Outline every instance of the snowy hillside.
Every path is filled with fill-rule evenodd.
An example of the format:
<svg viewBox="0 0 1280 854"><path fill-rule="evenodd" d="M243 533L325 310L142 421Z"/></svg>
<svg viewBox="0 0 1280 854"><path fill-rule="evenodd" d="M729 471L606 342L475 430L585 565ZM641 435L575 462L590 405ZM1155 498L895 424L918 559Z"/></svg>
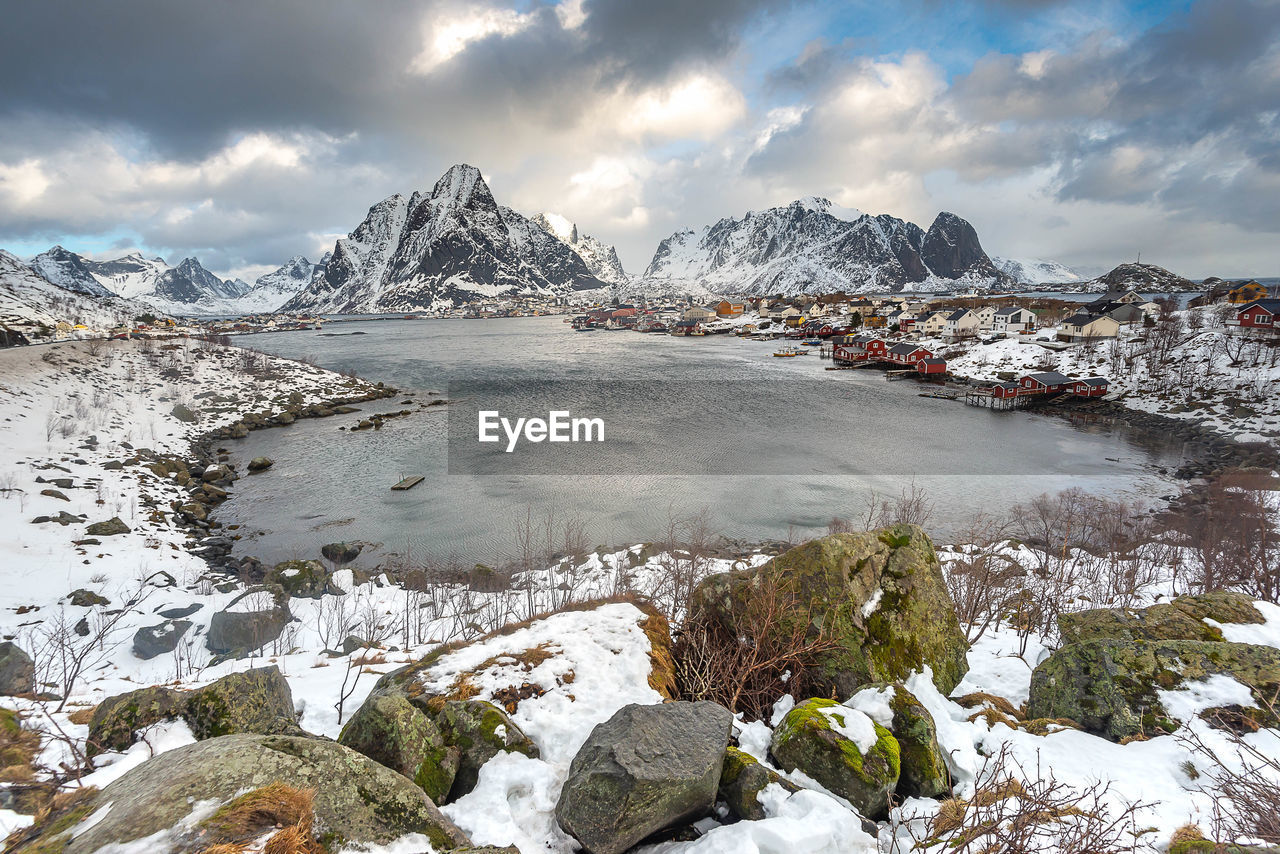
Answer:
<svg viewBox="0 0 1280 854"><path fill-rule="evenodd" d="M65 289L89 296L105 297L116 295L114 291L102 284L89 267L90 262L60 246L55 246L35 257L30 265L35 273L51 283Z"/></svg>
<svg viewBox="0 0 1280 854"><path fill-rule="evenodd" d="M530 220L558 239L578 254L592 274L602 281L612 285L621 285L626 283L629 279L620 262L615 247L606 244L594 237L580 232L575 224L559 214L545 212L533 216Z"/></svg>
<svg viewBox="0 0 1280 854"><path fill-rule="evenodd" d="M313 263L303 256L299 255L292 258L279 268L258 278L251 288L234 300L235 311L230 313L252 314L273 312L310 284L321 265Z"/></svg>
<svg viewBox="0 0 1280 854"><path fill-rule="evenodd" d="M281 309L287 311L350 313L411 310L453 305L479 297L521 292L564 294L605 286L572 248L517 212L498 205L477 168L457 164L442 176L428 194L394 195L371 208L365 220L348 237L338 240L325 271Z"/></svg>
<svg viewBox="0 0 1280 854"><path fill-rule="evenodd" d="M1041 259L1015 259L993 256L991 260L995 266L1021 284L1057 284L1083 281L1086 277L1077 271L1057 261Z"/></svg>
<svg viewBox="0 0 1280 854"><path fill-rule="evenodd" d="M650 290L701 289L722 293L773 294L814 294L836 291L860 292L933 291L972 286L984 287L1009 281L982 249L972 225L954 214L941 212L927 231L916 225L888 215L870 216L814 196L784 206L745 214L741 219L725 218L698 231L681 230L660 243L643 277L642 286Z"/></svg>
<svg viewBox="0 0 1280 854"><path fill-rule="evenodd" d="M1189 292L1203 290L1202 285L1197 283L1156 265L1139 263L1126 263L1118 266L1106 274L1092 280L1085 285L1085 290L1103 292L1133 290L1144 292Z"/></svg>

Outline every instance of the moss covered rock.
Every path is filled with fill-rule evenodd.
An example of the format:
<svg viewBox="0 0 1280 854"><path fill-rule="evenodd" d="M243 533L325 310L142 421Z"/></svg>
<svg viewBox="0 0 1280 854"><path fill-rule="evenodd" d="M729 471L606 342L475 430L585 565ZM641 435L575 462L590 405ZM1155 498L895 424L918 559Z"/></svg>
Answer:
<svg viewBox="0 0 1280 854"><path fill-rule="evenodd" d="M813 693L848 697L865 684L901 680L926 666L932 668L934 680L941 692L948 695L967 671L967 645L946 586L932 542L919 527L902 525L861 533L832 535L797 546L761 567L711 576L697 587L689 607L693 615L707 613L738 634L755 632L756 627L744 624L748 605L761 589L775 589L789 609L773 630L786 640L807 629L811 636L823 630L836 641L834 648L817 653L807 675L814 680Z"/></svg>
<svg viewBox="0 0 1280 854"><path fill-rule="evenodd" d="M403 695L389 694L370 698L351 718L341 732L338 742L345 745L414 781L436 803L444 803L457 773L460 755L459 748L446 744L439 729L431 719L413 706Z"/></svg>
<svg viewBox="0 0 1280 854"><path fill-rule="evenodd" d="M1263 623L1264 618L1247 595L1231 592L1220 591L1202 595L1183 597L1141 609L1097 609L1058 615L1058 624L1065 644L1096 640L1180 640L1223 641L1224 637L1220 629L1205 622L1206 618L1218 623Z"/></svg>
<svg viewBox="0 0 1280 854"><path fill-rule="evenodd" d="M199 823L189 821L195 803L227 803L240 794L276 783L314 790L315 833L332 848L386 845L410 833L425 834L434 850L446 851L469 846L469 838L433 805L422 791L402 776L337 743L320 739L239 734L204 741L159 754L80 803L72 820L58 822L14 850L24 852L56 852L87 854L149 837L147 850L198 852L207 847L199 838Z"/></svg>
<svg viewBox="0 0 1280 854"><path fill-rule="evenodd" d="M898 742L900 750L900 777L895 790L896 794L906 797L940 798L950 794L950 777L944 754L937 740L936 725L928 709L901 683L864 687L848 704L860 708L866 708L858 701L865 700L888 709L889 719L877 721L888 728Z"/></svg>
<svg viewBox="0 0 1280 854"><path fill-rule="evenodd" d="M1028 718L1066 718L1079 724L1084 730L1116 740L1139 734L1154 735L1175 730L1179 724L1169 718L1160 703L1158 691L1175 689L1186 683L1216 674L1229 675L1269 697L1280 691L1280 649L1250 644L1182 640L1166 641L1095 640L1065 645L1040 664L1032 674Z"/></svg>
<svg viewBox="0 0 1280 854"><path fill-rule="evenodd" d="M725 802L732 814L741 820L761 820L767 817L759 800L759 794L769 785L776 784L789 792L799 791L799 787L762 765L754 757L735 747L727 747L718 789L718 797Z"/></svg>
<svg viewBox="0 0 1280 854"><path fill-rule="evenodd" d="M290 560L275 565L269 574L268 580L274 584L278 584L287 596L293 598L320 598L329 587L330 573L318 560Z"/></svg>
<svg viewBox="0 0 1280 854"><path fill-rule="evenodd" d="M270 666L229 675L193 692L154 686L109 698L95 709L89 727L87 753L91 756L107 751L124 751L134 743L137 731L164 720L181 719L186 721L197 739L206 739L236 733L300 735L302 731L297 723L290 688L276 666Z"/></svg>
<svg viewBox="0 0 1280 854"><path fill-rule="evenodd" d="M772 735L771 752L781 767L789 771L801 771L832 792L846 799L866 817L878 818L887 814L889 797L894 791L900 776L900 745L889 730L859 712L830 700L810 699L792 709ZM873 740L863 748L847 735L860 727L872 734Z"/></svg>
<svg viewBox="0 0 1280 854"><path fill-rule="evenodd" d="M480 768L500 752L517 752L533 758L539 758L538 748L504 711L492 703L480 700L452 700L445 703L434 719L447 744L459 751L459 765L448 796L450 802L472 791L477 783Z"/></svg>

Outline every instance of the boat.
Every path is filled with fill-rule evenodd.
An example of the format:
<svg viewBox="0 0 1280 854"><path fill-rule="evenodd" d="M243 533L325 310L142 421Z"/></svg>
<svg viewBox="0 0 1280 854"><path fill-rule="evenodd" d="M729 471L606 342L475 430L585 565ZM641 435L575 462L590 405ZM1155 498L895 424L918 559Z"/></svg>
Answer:
<svg viewBox="0 0 1280 854"><path fill-rule="evenodd" d="M804 339L801 343L806 346L821 346L821 340L817 338L810 338L808 339Z"/></svg>
<svg viewBox="0 0 1280 854"><path fill-rule="evenodd" d="M786 347L781 350L775 351L772 355L775 357L787 358L792 357L806 355L806 351L791 347Z"/></svg>

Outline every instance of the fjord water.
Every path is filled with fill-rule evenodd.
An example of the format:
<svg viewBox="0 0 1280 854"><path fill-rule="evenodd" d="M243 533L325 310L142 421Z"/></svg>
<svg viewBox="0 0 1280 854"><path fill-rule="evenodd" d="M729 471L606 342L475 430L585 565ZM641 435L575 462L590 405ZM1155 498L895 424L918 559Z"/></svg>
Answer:
<svg viewBox="0 0 1280 854"><path fill-rule="evenodd" d="M248 459L262 454L276 460L268 473L241 478L216 518L243 534L236 551L270 561L314 556L325 541L358 540L378 544L381 552L489 563L512 553L517 522L530 508L535 518L580 519L592 544L628 544L662 536L669 518L705 512L715 532L746 541L792 537L822 531L834 516L856 516L870 491L892 496L913 483L927 491L934 504L931 532L945 540L981 510L996 513L1041 494L1076 486L1107 496L1157 496L1173 490L1161 468L1176 466L1182 450L1109 425L1027 413L1000 413L918 395L924 387L913 381L889 382L877 371L826 371L816 353L788 360L771 357L779 345L724 336L685 338L624 332L575 332L555 317L475 321L385 320L328 324L324 330L246 336L238 344L383 381L406 392L393 400L361 405L362 414L304 421L228 443L242 472ZM510 455L475 442L474 409L518 404L520 418L568 408L576 415L601 415L607 425L604 445L523 445ZM401 400L427 401L431 390L458 401L387 421L381 431L342 431L370 412L402 409ZM426 476L411 492L391 492L388 487L407 475Z"/></svg>

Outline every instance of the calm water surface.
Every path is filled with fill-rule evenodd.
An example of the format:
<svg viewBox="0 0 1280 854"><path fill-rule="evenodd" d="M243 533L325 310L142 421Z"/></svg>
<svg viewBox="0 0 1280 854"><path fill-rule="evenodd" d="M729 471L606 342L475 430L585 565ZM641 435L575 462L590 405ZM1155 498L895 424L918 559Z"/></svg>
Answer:
<svg viewBox="0 0 1280 854"><path fill-rule="evenodd" d="M314 556L323 542L357 539L377 544L382 552L489 562L511 554L516 523L531 508L536 517L580 518L592 543L625 544L660 537L670 517L706 512L717 533L751 541L823 530L832 516L855 516L870 492L894 495L913 482L928 491L934 503L932 532L943 540L979 511L999 512L1039 494L1079 486L1099 495L1155 497L1173 490L1161 469L1178 463L1182 451L1104 424L1022 413L1001 413L918 396L923 387L912 381L888 382L875 371L828 371L816 354L794 359L771 358L778 345L723 336L690 339L625 332L575 333L557 317L481 321L378 321L334 323L319 331L255 335L238 339L243 345L380 380L406 391L405 397L363 406L363 414L304 421L229 444L238 463L262 454L277 462L268 473L242 478L217 515L219 522L242 525L239 552L270 560ZM475 443L474 427L456 422L497 388L528 406L523 416L561 408L604 414L609 433L602 446L526 446L510 456ZM341 432L369 412L401 408L401 399L427 400L431 390L461 401L460 407L434 407L388 423L381 431ZM409 492L391 492L388 486L410 473L427 479ZM449 409L456 413L452 443Z"/></svg>

